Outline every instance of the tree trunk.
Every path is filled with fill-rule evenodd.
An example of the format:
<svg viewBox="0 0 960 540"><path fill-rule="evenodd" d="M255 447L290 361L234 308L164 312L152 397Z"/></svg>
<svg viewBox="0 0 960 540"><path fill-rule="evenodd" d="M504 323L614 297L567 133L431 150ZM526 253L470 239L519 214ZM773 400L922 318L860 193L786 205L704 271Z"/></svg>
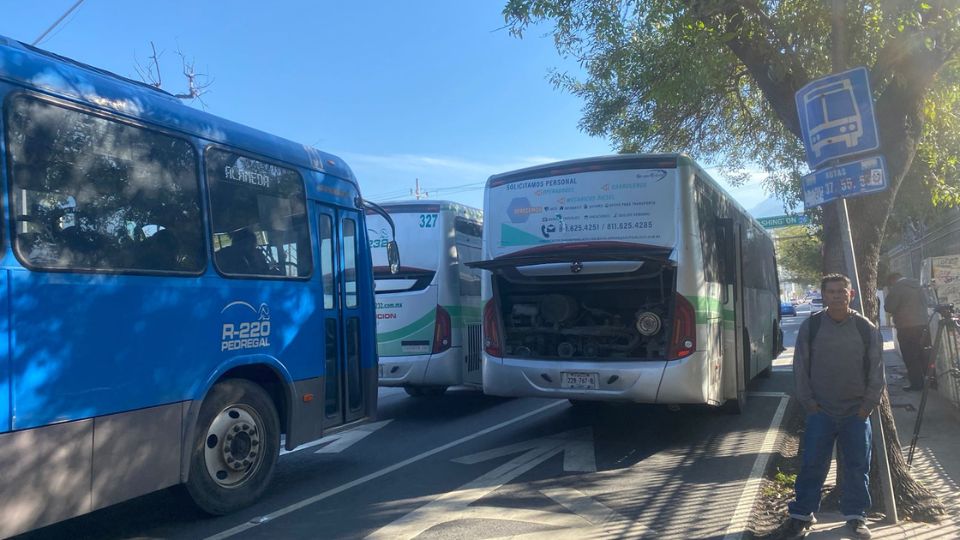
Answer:
<svg viewBox="0 0 960 540"><path fill-rule="evenodd" d="M900 516L916 521L936 523L946 512L943 503L924 486L912 477L903 454L887 391L885 390L880 404L881 420L886 438L885 442L898 512ZM878 469L875 458L871 466L871 493L875 506L881 506L883 500L880 489Z"/></svg>

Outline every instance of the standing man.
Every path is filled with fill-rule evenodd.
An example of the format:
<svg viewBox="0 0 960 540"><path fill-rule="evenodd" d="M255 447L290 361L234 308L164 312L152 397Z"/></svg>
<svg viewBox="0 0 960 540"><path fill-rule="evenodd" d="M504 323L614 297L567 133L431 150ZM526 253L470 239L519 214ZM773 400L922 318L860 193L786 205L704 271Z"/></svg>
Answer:
<svg viewBox="0 0 960 540"><path fill-rule="evenodd" d="M868 319L848 307L854 295L850 280L842 274L828 274L821 279L821 291L826 310L811 316L800 327L796 342L793 364L797 399L806 411L806 430L803 437L801 469L795 484L796 498L789 505L790 519L786 528L786 538L803 538L814 521L814 513L819 510L821 490L829 470L835 442L839 444L843 472L840 508L850 532L857 538L870 538L871 534L866 525L866 512L871 505L869 490L869 470L871 455L871 428L868 416L879 403L884 386L884 370L881 355L882 344L876 327Z"/></svg>
<svg viewBox="0 0 960 540"><path fill-rule="evenodd" d="M906 367L910 386L903 387L903 391L917 391L922 390L929 352L931 345L928 327L927 297L918 280L905 278L900 273L891 273L887 279L888 291L883 309L892 315L902 358Z"/></svg>

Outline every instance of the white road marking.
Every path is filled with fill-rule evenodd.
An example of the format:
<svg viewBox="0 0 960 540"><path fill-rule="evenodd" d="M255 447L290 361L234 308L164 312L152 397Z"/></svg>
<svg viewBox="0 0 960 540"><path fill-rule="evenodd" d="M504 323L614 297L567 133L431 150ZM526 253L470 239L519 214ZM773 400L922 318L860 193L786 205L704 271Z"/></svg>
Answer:
<svg viewBox="0 0 960 540"><path fill-rule="evenodd" d="M321 493L275 511L269 514L211 536L206 540L218 540L228 538L313 504L393 472L411 464L503 428L517 423L555 407L568 405L563 401L556 401L549 404L509 420L440 446L407 459Z"/></svg>
<svg viewBox="0 0 960 540"><path fill-rule="evenodd" d="M789 397L789 394L782 392L772 392L756 391L751 392L747 392L749 397L774 397L778 398Z"/></svg>
<svg viewBox="0 0 960 540"><path fill-rule="evenodd" d="M470 504L488 495L518 477L563 451L565 442L559 439L551 441L544 439L544 443L530 450L455 490L443 494L427 504L416 509L366 537L371 540L412 539L429 529L439 524L460 519L460 514L466 511Z"/></svg>
<svg viewBox="0 0 960 540"><path fill-rule="evenodd" d="M383 421L365 424L349 430L332 435L301 445L290 451L284 450L280 450L280 456L297 452L321 445L327 445L314 453L320 454L323 453L339 453L360 441L379 429L392 422L392 418Z"/></svg>
<svg viewBox="0 0 960 540"><path fill-rule="evenodd" d="M762 443L756 460L745 485L733 516L724 536L723 540L740 540L746 528L749 517L760 490L762 477L775 446L785 411L790 398L786 395L782 395L780 402Z"/></svg>
<svg viewBox="0 0 960 540"><path fill-rule="evenodd" d="M596 471L591 428L582 428L476 453L452 461L465 464L474 464L516 453L520 455L453 491L445 493L367 536L371 540L412 539L440 524L484 515L488 519L530 521L541 524L555 526L558 518L521 511L498 508L470 507L474 503L560 453L574 452L574 458L566 465L583 470ZM558 488L542 492L581 518L577 524L569 524L569 517L559 518L567 521L566 527L597 529L612 522L625 523L625 519L609 508L572 488Z"/></svg>
<svg viewBox="0 0 960 540"><path fill-rule="evenodd" d="M571 472L597 472L592 428L587 427L564 432L544 438L533 439L473 454L452 460L457 463L472 464L517 453L539 447L556 440L565 441L564 448L564 471Z"/></svg>

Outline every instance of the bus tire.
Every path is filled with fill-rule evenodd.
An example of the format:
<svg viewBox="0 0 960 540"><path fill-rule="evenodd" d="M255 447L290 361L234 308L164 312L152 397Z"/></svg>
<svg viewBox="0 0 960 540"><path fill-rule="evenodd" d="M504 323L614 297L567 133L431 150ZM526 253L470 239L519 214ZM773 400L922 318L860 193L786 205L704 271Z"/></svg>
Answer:
<svg viewBox="0 0 960 540"><path fill-rule="evenodd" d="M408 396L415 397L423 397L423 392L421 387L409 386L403 386L404 390Z"/></svg>
<svg viewBox="0 0 960 540"><path fill-rule="evenodd" d="M196 436L190 456L190 470L186 490L196 505L203 511L213 515L223 515L250 505L263 493L270 481L279 455L279 416L271 398L259 385L243 379L227 379L216 384L203 401L197 421Z"/></svg>

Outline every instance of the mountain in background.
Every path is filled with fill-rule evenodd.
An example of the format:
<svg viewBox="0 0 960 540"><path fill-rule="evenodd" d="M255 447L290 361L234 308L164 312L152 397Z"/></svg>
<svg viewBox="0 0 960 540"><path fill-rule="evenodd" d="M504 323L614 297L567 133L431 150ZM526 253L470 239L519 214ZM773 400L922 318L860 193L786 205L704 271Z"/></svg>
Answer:
<svg viewBox="0 0 960 540"><path fill-rule="evenodd" d="M789 214L799 214L803 212L802 204L801 206L785 210L783 202L772 195L766 199L747 211L755 218L779 216Z"/></svg>

